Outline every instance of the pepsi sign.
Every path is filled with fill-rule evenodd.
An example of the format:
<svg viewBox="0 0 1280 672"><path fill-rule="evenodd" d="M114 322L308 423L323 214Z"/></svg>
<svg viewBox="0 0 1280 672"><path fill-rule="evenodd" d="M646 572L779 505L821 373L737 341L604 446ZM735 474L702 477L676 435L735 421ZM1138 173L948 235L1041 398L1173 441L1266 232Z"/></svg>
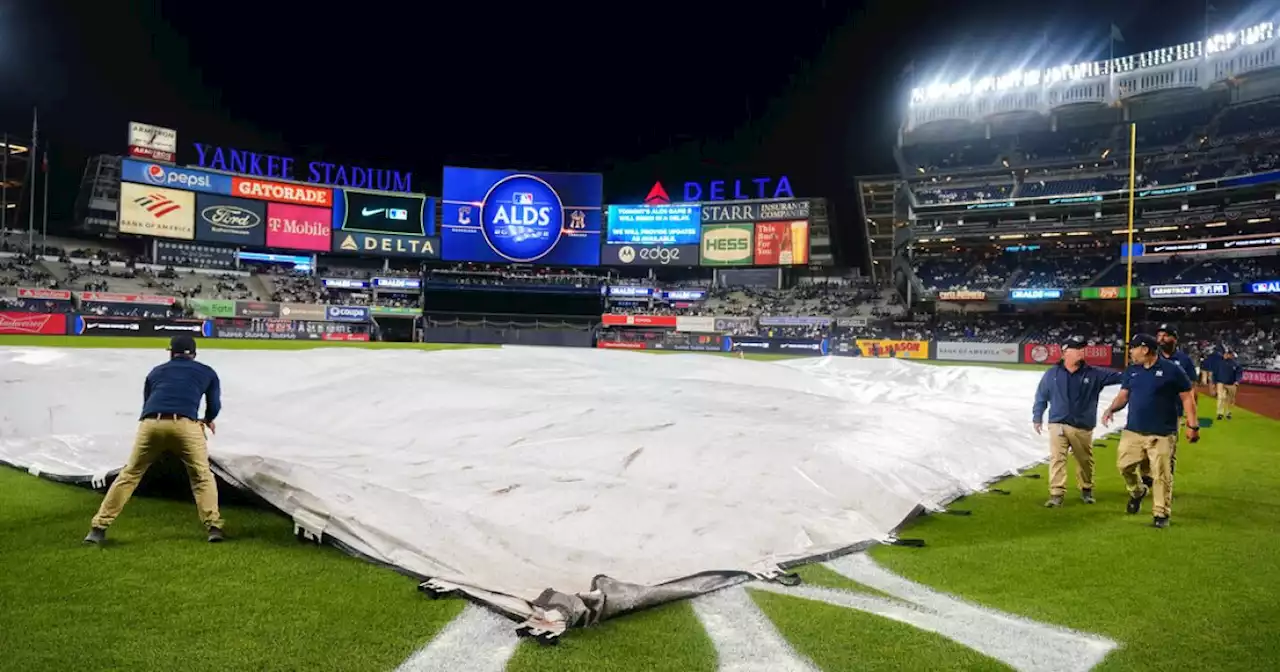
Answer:
<svg viewBox="0 0 1280 672"><path fill-rule="evenodd" d="M539 173L446 167L444 171L442 245L445 260L459 261L540 263L555 265L598 265L601 227L602 177L598 174Z"/></svg>
<svg viewBox="0 0 1280 672"><path fill-rule="evenodd" d="M232 193L232 176L131 159L122 159L122 181L197 192L227 195Z"/></svg>

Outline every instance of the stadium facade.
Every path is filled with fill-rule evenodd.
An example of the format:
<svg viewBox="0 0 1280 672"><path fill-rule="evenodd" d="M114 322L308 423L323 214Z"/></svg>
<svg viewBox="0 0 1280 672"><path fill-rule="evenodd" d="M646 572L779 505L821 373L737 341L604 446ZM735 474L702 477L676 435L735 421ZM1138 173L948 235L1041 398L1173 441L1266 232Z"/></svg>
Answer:
<svg viewBox="0 0 1280 672"><path fill-rule="evenodd" d="M1280 137L1280 41L1270 20L1199 41L1101 61L951 81L937 80L912 90L895 152L899 173L858 178L857 186L868 251L867 266L878 279L889 280L909 300L938 299L941 292L964 301L1093 297L1081 287L1115 287L1129 222L1130 123L1136 125L1134 226L1139 247L1134 261L1144 263L1195 259L1274 256L1280 244L1275 238L1280 165L1273 159ZM1038 269L1029 261L1057 255L1103 259L1093 273L1083 271L1073 286L1042 286L1024 281ZM1001 282L977 282L968 269L931 274L932 261L967 255L1001 257ZM1228 281L1230 294L1251 293L1248 281L1268 278L1214 278ZM1138 273L1138 284L1149 284L1144 276L1178 274ZM1011 289L1059 290L1033 295Z"/></svg>

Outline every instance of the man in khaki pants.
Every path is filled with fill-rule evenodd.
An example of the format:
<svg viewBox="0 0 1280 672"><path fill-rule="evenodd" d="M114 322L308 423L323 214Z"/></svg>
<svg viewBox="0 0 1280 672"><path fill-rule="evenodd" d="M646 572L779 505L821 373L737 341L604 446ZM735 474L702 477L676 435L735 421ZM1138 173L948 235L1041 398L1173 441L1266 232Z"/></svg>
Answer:
<svg viewBox="0 0 1280 672"><path fill-rule="evenodd" d="M1103 387L1121 383L1121 373L1093 367L1084 361L1085 339L1071 336L1061 344L1062 359L1042 375L1033 406L1033 426L1037 434L1044 434L1042 419L1047 406L1049 413L1050 469L1049 499L1044 503L1047 508L1061 507L1066 493L1068 451L1074 454L1077 467L1077 484L1081 491L1081 499L1087 504L1094 504L1093 479L1092 429L1096 426L1098 400Z"/></svg>
<svg viewBox="0 0 1280 672"><path fill-rule="evenodd" d="M1224 354L1223 359L1218 363L1216 377L1217 409L1217 420L1232 419L1231 411L1234 406L1239 385L1242 375L1242 369L1237 360L1233 350L1228 349Z"/></svg>
<svg viewBox="0 0 1280 672"><path fill-rule="evenodd" d="M223 538L216 483L209 466L205 430L216 431L214 421L221 409L219 379L213 369L195 361L196 345L193 336L181 335L170 340L170 362L155 367L148 375L144 385L144 404L132 453L126 465L115 479L94 518L85 542L99 544L105 541L106 530L118 516L151 464L166 452L173 451L183 462L189 477L200 517L207 530L209 542L221 542ZM201 397L206 399L205 417L197 421Z"/></svg>
<svg viewBox="0 0 1280 672"><path fill-rule="evenodd" d="M1117 464L1131 497L1125 509L1130 514L1137 514L1149 490L1154 490L1152 509L1154 527L1162 528L1168 527L1172 497L1172 461L1181 409L1187 419L1186 434L1189 443L1196 443L1199 438L1192 381L1178 364L1170 359L1159 357L1157 339L1147 334L1138 334L1130 341L1130 356L1133 363L1125 372L1121 391L1101 419L1108 427L1115 412L1129 405L1127 422L1118 447ZM1153 486L1147 486L1141 478L1140 469L1144 462L1150 464Z"/></svg>

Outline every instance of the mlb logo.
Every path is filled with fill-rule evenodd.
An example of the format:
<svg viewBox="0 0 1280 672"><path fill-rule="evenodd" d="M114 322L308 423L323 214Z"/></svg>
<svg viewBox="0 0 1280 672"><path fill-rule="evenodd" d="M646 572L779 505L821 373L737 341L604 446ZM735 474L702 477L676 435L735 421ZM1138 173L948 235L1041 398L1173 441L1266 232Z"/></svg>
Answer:
<svg viewBox="0 0 1280 672"><path fill-rule="evenodd" d="M387 218L393 220L407 221L408 217L407 209L388 208L386 214Z"/></svg>
<svg viewBox="0 0 1280 672"><path fill-rule="evenodd" d="M514 192L512 198L513 205L534 205L534 197L532 193L522 192Z"/></svg>

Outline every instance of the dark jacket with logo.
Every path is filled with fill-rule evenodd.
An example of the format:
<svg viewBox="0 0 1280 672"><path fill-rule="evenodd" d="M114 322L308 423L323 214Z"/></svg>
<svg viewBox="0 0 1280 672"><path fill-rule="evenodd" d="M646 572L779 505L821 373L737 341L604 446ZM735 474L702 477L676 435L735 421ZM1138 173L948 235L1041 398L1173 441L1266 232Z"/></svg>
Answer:
<svg viewBox="0 0 1280 672"><path fill-rule="evenodd" d="M1049 423L1065 424L1082 429L1092 429L1096 426L1098 401L1103 387L1120 384L1124 380L1121 372L1094 367L1084 362L1073 374L1060 361L1044 373L1038 387L1032 411L1034 423L1040 424L1047 405L1049 412Z"/></svg>

